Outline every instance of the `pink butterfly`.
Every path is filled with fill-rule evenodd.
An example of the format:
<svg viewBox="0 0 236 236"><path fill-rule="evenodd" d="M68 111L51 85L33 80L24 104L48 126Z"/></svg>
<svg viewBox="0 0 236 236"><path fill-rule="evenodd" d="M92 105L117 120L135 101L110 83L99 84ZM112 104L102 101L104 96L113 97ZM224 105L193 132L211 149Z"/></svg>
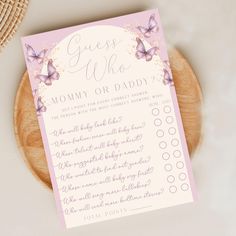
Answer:
<svg viewBox="0 0 236 236"><path fill-rule="evenodd" d="M38 116L41 115L42 112L46 112L47 108L46 107L42 101L42 99L40 95L37 100L37 104L36 111Z"/></svg>
<svg viewBox="0 0 236 236"><path fill-rule="evenodd" d="M164 73L164 76L163 81L164 85L170 84L168 85L174 85L173 79L172 78L169 72L167 71L169 70L163 69Z"/></svg>
<svg viewBox="0 0 236 236"><path fill-rule="evenodd" d="M137 43L136 50L137 50L136 52L136 56L138 59L145 58L147 62L148 61L151 61L154 55L158 55L157 54L158 47L153 47L147 50L145 48L144 44L140 38L136 38Z"/></svg>
<svg viewBox="0 0 236 236"><path fill-rule="evenodd" d="M27 52L27 60L30 62L32 62L36 60L40 65L42 63L46 54L47 50L45 49L38 53L34 52L36 51L30 46L31 45L25 44Z"/></svg>
<svg viewBox="0 0 236 236"><path fill-rule="evenodd" d="M47 68L47 75L43 75L41 74L36 76L36 78L40 80L40 82L43 82L44 84L49 86L52 85L52 81L54 80L58 80L59 78L59 73L55 70L57 69L53 66L53 62L51 59L48 61Z"/></svg>
<svg viewBox="0 0 236 236"><path fill-rule="evenodd" d="M157 21L155 19L155 14L152 14L149 19L148 25L147 28L142 26L139 26L137 27L138 29L144 36L149 38L150 36L151 38L151 33L157 32L159 28L157 24Z"/></svg>

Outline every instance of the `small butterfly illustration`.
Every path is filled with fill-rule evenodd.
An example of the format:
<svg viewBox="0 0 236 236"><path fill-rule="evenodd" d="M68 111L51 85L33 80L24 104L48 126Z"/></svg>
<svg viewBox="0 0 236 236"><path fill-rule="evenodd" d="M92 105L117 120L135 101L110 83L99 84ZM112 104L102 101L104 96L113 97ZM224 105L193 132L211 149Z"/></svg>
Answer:
<svg viewBox="0 0 236 236"><path fill-rule="evenodd" d="M155 19L155 14L152 14L149 19L148 25L147 27L139 26L137 27L138 29L144 36L148 38L151 37L151 34L158 31L159 28L156 20Z"/></svg>
<svg viewBox="0 0 236 236"><path fill-rule="evenodd" d="M158 55L157 54L158 47L153 47L147 50L145 48L144 44L140 38L136 38L137 43L136 50L136 55L137 59L145 58L147 62L148 61L151 61L154 55Z"/></svg>
<svg viewBox="0 0 236 236"><path fill-rule="evenodd" d="M52 86L52 81L54 80L58 80L59 78L59 74L56 69L54 65L53 66L53 62L51 58L48 62L47 67L47 75L44 75L40 74L36 76L36 79L38 79L46 85L50 86L51 84Z"/></svg>
<svg viewBox="0 0 236 236"><path fill-rule="evenodd" d="M47 50L45 49L38 53L35 52L35 51L30 45L26 44L25 45L27 52L27 60L30 62L36 61L40 64L42 63L46 54Z"/></svg>
<svg viewBox="0 0 236 236"><path fill-rule="evenodd" d="M46 112L47 108L46 107L42 101L42 97L40 95L37 100L37 104L36 111L38 116L41 115L42 112Z"/></svg>
<svg viewBox="0 0 236 236"><path fill-rule="evenodd" d="M168 84L172 86L173 85L174 85L173 79L172 78L170 74L167 69L163 69L164 73L163 83L164 85L168 85Z"/></svg>

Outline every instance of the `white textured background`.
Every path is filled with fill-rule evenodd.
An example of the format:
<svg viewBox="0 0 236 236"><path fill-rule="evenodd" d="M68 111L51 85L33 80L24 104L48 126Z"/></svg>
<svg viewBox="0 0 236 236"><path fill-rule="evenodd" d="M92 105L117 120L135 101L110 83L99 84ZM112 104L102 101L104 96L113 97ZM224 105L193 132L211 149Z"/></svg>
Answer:
<svg viewBox="0 0 236 236"><path fill-rule="evenodd" d="M236 230L236 110L236 65L235 61L236 49L236 1L232 0L119 0L66 0L31 0L27 13L17 33L7 46L0 54L0 192L0 235L13 236L58 236L63 235L134 236L180 235L203 236L236 236ZM113 220L63 231L60 227L52 193L39 183L28 170L23 161L17 148L13 130L13 109L15 93L25 66L20 43L20 37L26 35L87 22L157 7L159 9L167 41L170 45L174 45L180 49L190 61L199 78L204 94L203 119L204 123L202 144L194 155L193 168L200 198L196 203Z"/></svg>

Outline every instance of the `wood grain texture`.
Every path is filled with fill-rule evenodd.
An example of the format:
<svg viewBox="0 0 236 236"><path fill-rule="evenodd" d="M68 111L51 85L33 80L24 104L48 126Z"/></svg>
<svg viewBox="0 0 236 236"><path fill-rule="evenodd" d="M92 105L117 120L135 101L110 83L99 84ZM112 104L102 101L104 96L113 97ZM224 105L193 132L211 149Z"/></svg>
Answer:
<svg viewBox="0 0 236 236"><path fill-rule="evenodd" d="M14 122L15 134L19 147L21 150L24 159L31 172L48 187L52 189L49 173L46 160L41 136L33 101L33 99L27 71L23 76L17 92L14 108ZM180 109L190 156L199 144L201 137L201 111L202 93L197 78L188 62L176 49L172 49L169 53L171 67L173 75Z"/></svg>

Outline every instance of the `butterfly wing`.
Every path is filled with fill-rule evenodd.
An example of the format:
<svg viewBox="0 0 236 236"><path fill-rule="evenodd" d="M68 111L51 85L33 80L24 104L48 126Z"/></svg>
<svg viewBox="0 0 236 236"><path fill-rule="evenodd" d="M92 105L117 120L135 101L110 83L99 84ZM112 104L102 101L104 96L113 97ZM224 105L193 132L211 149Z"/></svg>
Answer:
<svg viewBox="0 0 236 236"><path fill-rule="evenodd" d="M164 76L163 81L164 85L171 84L173 84L173 81L171 77L169 72L167 71L169 70L164 69Z"/></svg>
<svg viewBox="0 0 236 236"><path fill-rule="evenodd" d="M39 64L41 64L43 61L45 57L47 50L45 49L43 50L38 54L36 59Z"/></svg>
<svg viewBox="0 0 236 236"><path fill-rule="evenodd" d="M158 30L158 25L156 20L155 19L155 14L152 14L149 19L149 21L148 26L150 34L152 32L157 32Z"/></svg>
<svg viewBox="0 0 236 236"><path fill-rule="evenodd" d="M53 66L53 61L51 60L49 60L47 67L49 79L52 81L53 80L58 80L59 78L59 74L56 69L54 65Z"/></svg>
<svg viewBox="0 0 236 236"><path fill-rule="evenodd" d="M43 82L44 84L49 86L52 85L52 82L49 76L48 75L44 75L40 74L35 77L41 81L39 82Z"/></svg>
<svg viewBox="0 0 236 236"><path fill-rule="evenodd" d="M50 80L58 80L59 78L59 74L56 70L50 77Z"/></svg>
<svg viewBox="0 0 236 236"><path fill-rule="evenodd" d="M27 60L30 62L33 62L37 57L37 56L34 50L29 44L25 44L27 56Z"/></svg>
<svg viewBox="0 0 236 236"><path fill-rule="evenodd" d="M137 27L140 32L146 37L148 38L151 37L151 33L159 31L158 30L158 25L156 20L155 19L155 14L152 14L149 19L148 26L147 28L142 26L139 26Z"/></svg>
<svg viewBox="0 0 236 236"><path fill-rule="evenodd" d="M52 81L54 80L58 80L59 78L59 73L55 70L57 69L53 66L53 62L51 59L48 61L47 68L48 75L46 75L40 74L35 77L41 81L39 82L43 82L44 84L49 86L52 85Z"/></svg>
<svg viewBox="0 0 236 236"><path fill-rule="evenodd" d="M38 115L39 115L43 112L46 112L47 108L46 107L42 101L42 98L40 97L38 97L37 102L37 109L36 110Z"/></svg>
<svg viewBox="0 0 236 236"><path fill-rule="evenodd" d="M137 27L140 32L146 37L150 37L151 36L150 31L149 29L141 26L139 26Z"/></svg>
<svg viewBox="0 0 236 236"><path fill-rule="evenodd" d="M41 112L46 112L47 109L46 106L42 105L44 106L41 106L40 111Z"/></svg>
<svg viewBox="0 0 236 236"><path fill-rule="evenodd" d="M140 38L136 38L137 43L136 50L136 57L139 59L144 58L146 54L146 50L144 44Z"/></svg>
<svg viewBox="0 0 236 236"><path fill-rule="evenodd" d="M146 61L151 61L154 55L157 55L158 47L153 47L149 49L146 53Z"/></svg>

